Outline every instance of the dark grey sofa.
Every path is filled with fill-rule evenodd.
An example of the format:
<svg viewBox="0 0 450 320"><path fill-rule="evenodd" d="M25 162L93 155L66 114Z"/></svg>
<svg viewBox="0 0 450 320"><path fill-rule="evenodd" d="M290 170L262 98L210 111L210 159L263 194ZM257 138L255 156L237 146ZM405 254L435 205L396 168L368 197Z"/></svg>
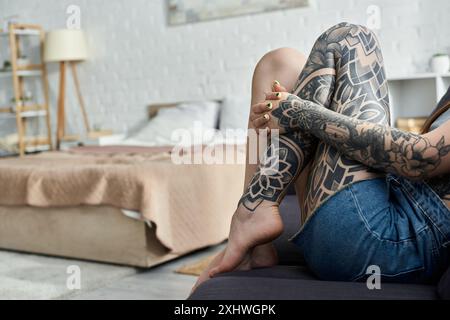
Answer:
<svg viewBox="0 0 450 320"><path fill-rule="evenodd" d="M381 290L369 290L365 283L339 282L322 281L317 279L308 269L303 262L296 246L287 241L300 228L300 214L298 204L295 195L288 195L284 200L280 209L284 221L285 231L275 242L280 261L278 266L262 269L226 273L203 283L188 299L193 300L254 300L274 300L278 299L287 300L324 299L423 299L430 300L439 299L437 286L426 285L382 283ZM440 297L449 299L448 292L448 285L450 278L450 268L439 284Z"/></svg>

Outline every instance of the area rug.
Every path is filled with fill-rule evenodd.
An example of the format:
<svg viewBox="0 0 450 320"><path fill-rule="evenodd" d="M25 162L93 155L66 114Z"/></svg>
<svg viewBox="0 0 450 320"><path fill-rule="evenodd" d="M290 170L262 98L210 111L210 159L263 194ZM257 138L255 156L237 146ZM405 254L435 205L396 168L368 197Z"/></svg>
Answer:
<svg viewBox="0 0 450 320"><path fill-rule="evenodd" d="M174 271L177 273L188 275L199 276L208 266L215 257L216 255L215 253L214 255L208 256L190 264L187 264L176 270Z"/></svg>

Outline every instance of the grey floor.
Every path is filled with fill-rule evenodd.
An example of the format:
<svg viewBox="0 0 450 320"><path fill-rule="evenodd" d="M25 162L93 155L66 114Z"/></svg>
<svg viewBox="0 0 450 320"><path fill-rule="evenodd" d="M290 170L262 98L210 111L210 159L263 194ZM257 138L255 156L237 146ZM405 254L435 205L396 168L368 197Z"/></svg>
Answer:
<svg viewBox="0 0 450 320"><path fill-rule="evenodd" d="M130 300L134 299L147 300L182 300L187 298L196 280L196 276L184 275L173 272L184 265L195 262L203 257L211 255L219 251L224 245L220 245L211 248L205 249L190 255L148 270L139 272L134 275L126 276L120 279L113 281L107 285L74 295L68 298L74 300L104 300L113 299Z"/></svg>
<svg viewBox="0 0 450 320"><path fill-rule="evenodd" d="M182 266L195 262L204 257L212 255L225 246L223 244L198 251L178 259L150 269L140 269L131 267L46 256L4 250L0 250L0 300L35 299L54 299L61 300L84 299L88 300L99 299L139 299L148 300L171 299L186 299L192 287L196 280L196 276L184 275L173 272ZM67 270L76 265L80 271L80 288L74 289L69 287L68 280L71 275Z"/></svg>

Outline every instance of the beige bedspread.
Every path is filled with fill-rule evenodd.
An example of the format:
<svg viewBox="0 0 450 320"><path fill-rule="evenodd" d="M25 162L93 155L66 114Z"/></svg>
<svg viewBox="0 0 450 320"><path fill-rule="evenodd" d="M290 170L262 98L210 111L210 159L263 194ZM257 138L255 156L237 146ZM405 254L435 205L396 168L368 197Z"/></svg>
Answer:
<svg viewBox="0 0 450 320"><path fill-rule="evenodd" d="M145 148L141 150L133 150L117 148L101 149L79 149L74 152L51 152L19 159L15 158L0 160L0 205L8 206L25 205L40 207L79 206L80 205L110 205L120 208L139 211L156 226L156 235L163 245L175 252L186 252L212 243L227 233L232 213L242 191L244 172L244 166L239 164L227 165L175 165L171 162L168 150ZM99 233L103 226L99 225Z"/></svg>

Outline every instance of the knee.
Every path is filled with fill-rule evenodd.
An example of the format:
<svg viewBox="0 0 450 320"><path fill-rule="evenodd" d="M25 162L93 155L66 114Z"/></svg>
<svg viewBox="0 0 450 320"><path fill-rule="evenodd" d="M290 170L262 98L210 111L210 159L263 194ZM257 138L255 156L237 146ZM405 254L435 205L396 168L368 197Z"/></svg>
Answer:
<svg viewBox="0 0 450 320"><path fill-rule="evenodd" d="M279 48L271 51L265 54L258 62L256 66L255 70L266 70L264 71L273 70L281 70L287 68L298 67L299 65L303 65L306 61L307 57L296 49L290 48L284 47L286 48Z"/></svg>
<svg viewBox="0 0 450 320"><path fill-rule="evenodd" d="M353 36L357 36L357 35L362 33L367 36L371 36L375 37L375 33L370 29L362 25L345 22L341 22L341 23L334 25L328 29L324 32L322 34L318 39L325 39L331 42L340 42L338 41L350 34Z"/></svg>

